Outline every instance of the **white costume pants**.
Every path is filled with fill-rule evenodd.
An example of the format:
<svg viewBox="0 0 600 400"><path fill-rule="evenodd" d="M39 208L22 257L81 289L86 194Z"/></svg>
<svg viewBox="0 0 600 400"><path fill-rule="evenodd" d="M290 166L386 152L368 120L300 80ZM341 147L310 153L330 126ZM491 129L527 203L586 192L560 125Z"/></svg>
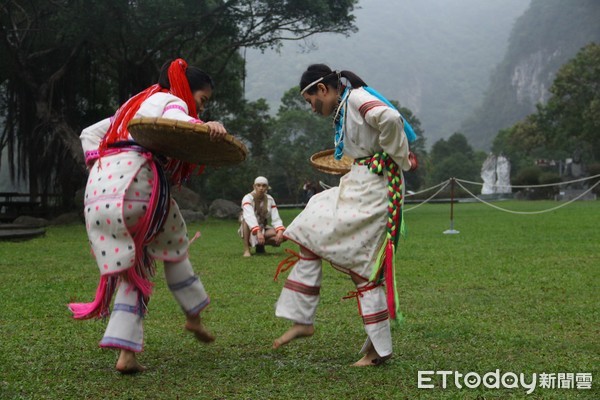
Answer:
<svg viewBox="0 0 600 400"><path fill-rule="evenodd" d="M313 325L316 311L320 298L320 288L322 276L322 259L310 259L300 258L293 268L285 282L282 292L276 305L276 316L288 319L297 323L308 325Z"/></svg>
<svg viewBox="0 0 600 400"><path fill-rule="evenodd" d="M357 285L358 294L357 299L359 306L359 311L363 320L364 327L368 337L360 353L367 353L369 342L371 343L380 357L384 357L392 354L392 345L389 315L384 286L372 286L368 281Z"/></svg>
<svg viewBox="0 0 600 400"><path fill-rule="evenodd" d="M124 281L120 280L109 322L103 338L100 343L100 347L116 348L139 352L143 350L143 325L144 305L138 291ZM167 283L170 290L185 314L189 316L197 316L209 304L210 300L199 277L194 274L190 261L187 258L178 262L165 262L164 270Z"/></svg>
<svg viewBox="0 0 600 400"><path fill-rule="evenodd" d="M320 290L322 275L322 259L314 259L300 258L288 276L276 305L276 316L288 319L294 322L302 324L313 324L320 297ZM384 286L375 286L371 283L366 282L357 285L356 296L359 304L359 311L363 320L364 326L368 337L361 351L363 353L367 351L368 345L372 343L379 356L384 357L392 354L392 344L388 309Z"/></svg>

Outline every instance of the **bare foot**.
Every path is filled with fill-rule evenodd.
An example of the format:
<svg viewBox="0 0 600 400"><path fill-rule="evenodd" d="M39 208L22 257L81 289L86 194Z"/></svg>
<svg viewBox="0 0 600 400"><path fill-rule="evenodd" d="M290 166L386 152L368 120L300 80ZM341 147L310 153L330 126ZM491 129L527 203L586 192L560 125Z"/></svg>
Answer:
<svg viewBox="0 0 600 400"><path fill-rule="evenodd" d="M383 357L380 357L371 344L366 354L360 359L360 360L353 364L353 366L358 367L373 366L377 366L382 364L392 356L391 354Z"/></svg>
<svg viewBox="0 0 600 400"><path fill-rule="evenodd" d="M314 335L314 325L309 325L295 323L291 328L273 342L273 349L277 349L295 339L303 337L308 337Z"/></svg>
<svg viewBox="0 0 600 400"><path fill-rule="evenodd" d="M243 257L251 257L251 253L249 251L245 251L243 254Z"/></svg>
<svg viewBox="0 0 600 400"><path fill-rule="evenodd" d="M137 361L135 353L131 351L122 349L120 353L119 358L116 364L116 368L120 373L125 374L133 374L144 371L147 369Z"/></svg>
<svg viewBox="0 0 600 400"><path fill-rule="evenodd" d="M205 343L209 343L215 341L215 336L210 333L202 324L199 316L194 317L188 317L185 325L185 329L193 333L198 340Z"/></svg>

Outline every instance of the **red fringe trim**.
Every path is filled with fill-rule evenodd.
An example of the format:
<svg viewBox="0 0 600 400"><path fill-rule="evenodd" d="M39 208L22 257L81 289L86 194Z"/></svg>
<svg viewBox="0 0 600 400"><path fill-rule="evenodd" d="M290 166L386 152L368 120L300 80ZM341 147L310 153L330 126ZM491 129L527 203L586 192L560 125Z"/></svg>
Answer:
<svg viewBox="0 0 600 400"><path fill-rule="evenodd" d="M94 301L87 303L70 303L69 308L73 313L73 317L76 319L88 319L96 317L101 318L109 314L110 301L111 301L116 285L116 276L105 276L101 276L97 289Z"/></svg>
<svg viewBox="0 0 600 400"><path fill-rule="evenodd" d="M386 282L386 295L388 308L390 315L391 320L396 318L396 313L394 284L394 280L393 259L394 261L393 245L391 241L388 241L385 251L385 259L384 263Z"/></svg>

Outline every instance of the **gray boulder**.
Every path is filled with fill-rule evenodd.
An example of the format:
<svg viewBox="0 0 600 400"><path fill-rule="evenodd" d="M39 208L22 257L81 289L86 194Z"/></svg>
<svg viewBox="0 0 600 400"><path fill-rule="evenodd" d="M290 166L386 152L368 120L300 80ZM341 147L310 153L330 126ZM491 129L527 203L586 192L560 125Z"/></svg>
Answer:
<svg viewBox="0 0 600 400"><path fill-rule="evenodd" d="M33 227L44 227L49 225L48 220L47 220L43 218L39 218L28 216L18 216L13 222L13 224L22 225Z"/></svg>
<svg viewBox="0 0 600 400"><path fill-rule="evenodd" d="M171 189L171 196L175 199L178 204L180 209L206 212L206 205L199 194L188 188L183 186L180 187L174 186Z"/></svg>
<svg viewBox="0 0 600 400"><path fill-rule="evenodd" d="M187 210L183 209L185 210L180 210L183 218L186 222L186 223L199 222L206 220L206 216L200 211Z"/></svg>
<svg viewBox="0 0 600 400"><path fill-rule="evenodd" d="M223 199L215 199L211 204L209 208L209 215L216 218L223 219L238 219L239 214L241 211L240 205L231 201Z"/></svg>

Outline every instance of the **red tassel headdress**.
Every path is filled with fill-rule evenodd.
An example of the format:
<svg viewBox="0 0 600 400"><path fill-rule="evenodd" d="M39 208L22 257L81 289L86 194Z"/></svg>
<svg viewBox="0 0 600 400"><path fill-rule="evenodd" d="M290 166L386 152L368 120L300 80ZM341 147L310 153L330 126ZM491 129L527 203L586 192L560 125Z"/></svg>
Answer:
<svg viewBox="0 0 600 400"><path fill-rule="evenodd" d="M186 104L188 108L188 114L193 118L197 118L197 114L196 103L194 99L186 76L186 72L188 65L185 60L179 58L170 63L168 70L168 77L170 85L169 89L161 87L159 84L154 84L143 91L132 97L118 109L110 126L99 147L100 158L110 145L120 141L124 141L128 140L129 134L127 127L130 122L138 111L142 103L155 93L162 92L169 92L183 100ZM175 183L180 183L191 175L196 165L175 160L170 160L166 168L172 172Z"/></svg>

